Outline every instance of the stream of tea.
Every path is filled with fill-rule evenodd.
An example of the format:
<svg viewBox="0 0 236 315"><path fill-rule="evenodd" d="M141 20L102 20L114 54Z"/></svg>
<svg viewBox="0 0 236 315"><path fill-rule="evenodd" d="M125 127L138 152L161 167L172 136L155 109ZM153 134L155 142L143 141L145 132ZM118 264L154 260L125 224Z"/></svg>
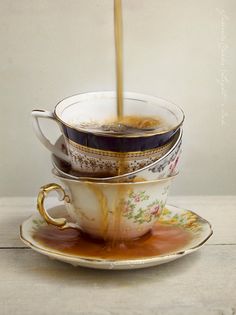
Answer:
<svg viewBox="0 0 236 315"><path fill-rule="evenodd" d="M116 63L116 83L117 105L117 117L118 121L122 120L123 116L123 32L122 9L122 0L114 0L114 29L115 41ZM116 231L113 238L113 247L117 241L120 229L121 219L122 213L122 209L120 206L120 200L125 197L126 193L124 187L120 186L117 192L117 197L113 209L113 217L114 215L113 224L113 229ZM124 153L124 156L120 158L118 168L118 175L125 173L126 163L125 161L126 157Z"/></svg>
<svg viewBox="0 0 236 315"><path fill-rule="evenodd" d="M88 187L96 197L99 207L101 215L101 233L103 236L103 241L96 241L92 247L91 240L87 235L80 232L64 231L60 231L50 226L37 233L36 237L40 240L48 243L52 246L58 246L67 250L80 253L81 255L86 254L93 255L94 245L98 250L105 247L103 242L107 240L107 232L110 225L114 231L113 239L109 242L107 246L115 249L118 251L112 251L111 255L123 257L128 254L123 253L118 247L120 243L119 236L122 223L122 202L127 198L130 188L122 184L117 186L116 197L109 206L108 197L98 186L88 182ZM127 131L138 132L144 128L152 128L156 126L160 126L162 122L159 118L136 116L124 116L123 79L123 41L122 6L122 0L114 0L114 38L115 46L116 68L116 108L117 114L116 121L110 124L115 128L125 127ZM172 245L165 243L164 249L156 248L153 249L153 244L158 240L160 235L155 232L149 241L146 236L145 247L149 242L151 245L148 255L152 255L156 251L161 253L178 247L179 243L177 238ZM131 242L122 243L129 249L131 256L148 254L140 252L140 244L144 244L142 239L140 242L136 241L133 246ZM117 172L117 176L125 173L127 168L126 161L127 156L125 152L119 159ZM58 236L59 240L62 235L67 235L72 238L79 235L78 240L71 242L71 240L66 238L64 243L60 241L60 245L54 242ZM187 240L186 232L176 229L180 236L181 244ZM161 232L165 234L170 230L162 227Z"/></svg>
<svg viewBox="0 0 236 315"><path fill-rule="evenodd" d="M121 120L123 116L123 34L122 13L122 5L121 0L114 0L114 29L115 41L116 63L116 80L117 102L117 112L118 120Z"/></svg>

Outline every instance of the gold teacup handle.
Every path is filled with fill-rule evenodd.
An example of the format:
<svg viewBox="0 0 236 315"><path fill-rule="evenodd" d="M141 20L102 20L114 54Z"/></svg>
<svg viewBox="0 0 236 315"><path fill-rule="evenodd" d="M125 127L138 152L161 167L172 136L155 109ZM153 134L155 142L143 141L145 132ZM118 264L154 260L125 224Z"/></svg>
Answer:
<svg viewBox="0 0 236 315"><path fill-rule="evenodd" d="M70 202L70 198L69 197L61 186L55 183L51 183L41 187L37 198L37 208L42 217L43 217L48 224L50 224L63 228L71 227L75 227L76 226L72 223L67 223L67 220L64 218L52 218L48 213L44 206L44 201L47 196L51 191L55 191L58 193L59 199L59 200L64 201L68 203Z"/></svg>

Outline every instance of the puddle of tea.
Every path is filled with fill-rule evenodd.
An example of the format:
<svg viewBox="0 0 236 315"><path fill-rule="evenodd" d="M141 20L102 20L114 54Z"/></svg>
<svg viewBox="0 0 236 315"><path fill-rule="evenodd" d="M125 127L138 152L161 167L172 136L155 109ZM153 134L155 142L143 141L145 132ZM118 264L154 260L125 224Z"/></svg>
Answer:
<svg viewBox="0 0 236 315"><path fill-rule="evenodd" d="M96 259L114 259L118 260L127 259L134 259L145 258L160 255L169 254L180 250L191 241L192 237L193 237L191 233L181 228L181 227L157 223L151 231L142 237L138 239L130 241L118 241L115 243L92 238L78 229L69 229L61 230L58 228L50 225L41 227L33 234L33 238L45 246L51 249L57 250L64 253L88 258L89 257Z"/></svg>

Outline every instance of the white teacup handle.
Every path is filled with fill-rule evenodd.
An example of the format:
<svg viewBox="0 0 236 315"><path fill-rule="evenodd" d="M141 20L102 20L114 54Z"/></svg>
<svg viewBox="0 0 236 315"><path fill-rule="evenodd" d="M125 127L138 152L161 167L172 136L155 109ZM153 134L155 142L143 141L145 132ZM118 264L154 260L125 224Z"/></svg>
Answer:
<svg viewBox="0 0 236 315"><path fill-rule="evenodd" d="M65 192L63 188L59 185L55 183L51 183L45 185L40 188L37 199L37 208L39 212L46 222L49 224L62 228L62 229L67 228L79 228L78 224L67 222L68 221L64 218L52 218L47 211L44 206L44 201L48 194L52 191L56 191L58 194L59 200L64 201L67 203L70 203L70 198Z"/></svg>
<svg viewBox="0 0 236 315"><path fill-rule="evenodd" d="M70 160L68 156L53 145L43 133L39 123L39 118L45 118L53 120L57 122L57 121L53 113L49 111L41 110L34 110L31 112L32 118L32 124L36 135L42 144L49 150L58 157L69 163L70 163Z"/></svg>

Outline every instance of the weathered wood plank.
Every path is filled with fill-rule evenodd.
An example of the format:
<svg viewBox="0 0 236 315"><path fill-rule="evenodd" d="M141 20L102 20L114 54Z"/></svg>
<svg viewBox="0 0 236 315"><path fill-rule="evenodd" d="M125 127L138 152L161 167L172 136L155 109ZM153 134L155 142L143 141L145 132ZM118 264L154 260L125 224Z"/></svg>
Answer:
<svg viewBox="0 0 236 315"><path fill-rule="evenodd" d="M182 314L208 314L212 315L219 314L232 314L236 306L235 294L236 290L236 246L206 246L199 251L183 258L167 264L147 269L130 271L111 271L93 270L71 266L60 262L54 261L29 249L0 250L0 309L2 315L35 314L50 314L54 312L58 315L63 314L89 314L99 315L132 314L136 315L151 314Z"/></svg>
<svg viewBox="0 0 236 315"><path fill-rule="evenodd" d="M236 244L236 231L235 227L236 217L236 196L211 196L213 197L205 196L193 196L181 197L170 197L168 203L192 210L196 212L203 217L210 221L213 226L214 234L207 244ZM15 247L22 246L22 243L19 239L19 226L25 219L36 211L36 198L0 198L0 247ZM55 198L49 198L47 202L49 207L59 203Z"/></svg>
<svg viewBox="0 0 236 315"><path fill-rule="evenodd" d="M22 222L27 218L37 211L36 208L36 198L28 197L30 198L22 197L24 198L18 197L11 198L0 198L0 247L20 247L24 246L24 245L19 238L19 227ZM52 207L56 202L58 205L58 201L54 198L48 198L47 203L48 207Z"/></svg>

